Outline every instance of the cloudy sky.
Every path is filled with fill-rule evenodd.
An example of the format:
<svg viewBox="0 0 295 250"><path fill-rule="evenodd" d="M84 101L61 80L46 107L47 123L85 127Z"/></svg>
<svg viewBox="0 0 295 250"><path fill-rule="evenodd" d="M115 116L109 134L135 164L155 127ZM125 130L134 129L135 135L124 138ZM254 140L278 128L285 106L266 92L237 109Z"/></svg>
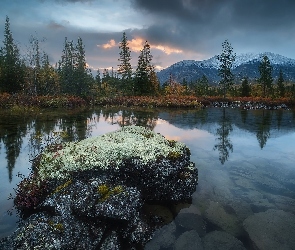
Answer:
<svg viewBox="0 0 295 250"><path fill-rule="evenodd" d="M280 54L295 59L295 0L289 0L24 0L0 0L0 38L2 42L6 15L10 18L11 30L15 39L22 51L28 50L29 38L33 35L44 41L41 45L42 49L49 55L52 63L57 62L60 58L65 37L76 42L80 36L85 46L87 63L93 70L113 67L117 69L119 53L118 44L122 37L122 33L126 31L132 58L132 64L136 67L139 50L143 48L143 43L147 40L150 44L153 57L153 62L158 70L166 67L176 62L187 59L200 60L207 59L221 52L221 44L227 38L237 54L248 52L271 52Z"/></svg>

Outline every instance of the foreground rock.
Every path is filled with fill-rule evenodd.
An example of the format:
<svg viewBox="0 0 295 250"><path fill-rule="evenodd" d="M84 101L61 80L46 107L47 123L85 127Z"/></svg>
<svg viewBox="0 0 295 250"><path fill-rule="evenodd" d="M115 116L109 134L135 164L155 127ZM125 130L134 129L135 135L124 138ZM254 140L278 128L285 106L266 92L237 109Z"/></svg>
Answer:
<svg viewBox="0 0 295 250"><path fill-rule="evenodd" d="M144 207L146 203L156 203L167 204L189 200L197 185L197 170L194 163L190 162L190 150L182 143L167 140L162 136L141 127L131 126L99 137L87 139L77 143L68 143L56 145L47 148L34 163L34 170L29 178L23 180L18 187L15 203L22 216L26 218L15 233L0 242L0 249L132 249L141 249L152 237L155 230L164 224L164 218L145 212Z"/></svg>
<svg viewBox="0 0 295 250"><path fill-rule="evenodd" d="M248 217L243 223L244 227L257 249L266 249L270 250L285 249L295 249L295 215L291 213L280 210L269 209L265 212L261 212Z"/></svg>

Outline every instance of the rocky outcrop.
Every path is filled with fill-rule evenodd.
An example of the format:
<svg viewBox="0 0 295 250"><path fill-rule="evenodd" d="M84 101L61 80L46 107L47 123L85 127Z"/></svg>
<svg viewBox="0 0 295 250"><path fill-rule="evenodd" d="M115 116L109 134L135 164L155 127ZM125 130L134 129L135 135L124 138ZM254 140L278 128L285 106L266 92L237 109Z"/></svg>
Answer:
<svg viewBox="0 0 295 250"><path fill-rule="evenodd" d="M15 200L15 204L24 219L17 231L0 242L1 249L112 249L141 249L151 238L156 229L170 222L165 218L149 213L144 207L148 203L165 205L171 203L184 202L189 200L196 187L198 175L194 163L190 162L190 150L182 143L166 140L163 136L141 127L125 127L118 131L106 134L100 137L92 138L76 143L68 143L50 146L35 160L32 174L20 183Z"/></svg>
<svg viewBox="0 0 295 250"><path fill-rule="evenodd" d="M295 237L294 239L295 231L295 215L291 213L280 210L270 209L264 212L257 213L248 217L243 223L244 227L255 246L259 249L277 250L278 249L295 249Z"/></svg>

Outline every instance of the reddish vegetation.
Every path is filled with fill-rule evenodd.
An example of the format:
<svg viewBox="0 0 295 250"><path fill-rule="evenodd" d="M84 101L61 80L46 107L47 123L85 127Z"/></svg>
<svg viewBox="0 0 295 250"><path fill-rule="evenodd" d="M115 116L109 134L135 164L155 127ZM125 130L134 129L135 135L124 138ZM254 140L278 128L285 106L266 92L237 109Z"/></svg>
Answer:
<svg viewBox="0 0 295 250"><path fill-rule="evenodd" d="M20 94L16 94L12 95L11 94L3 93L4 94L0 94L0 107L3 108L10 108L14 106L24 107L28 107L51 108L72 108L79 107L87 105L86 101L79 97L71 96L29 96Z"/></svg>
<svg viewBox="0 0 295 250"><path fill-rule="evenodd" d="M0 95L0 108L27 107L50 108L72 108L83 107L88 105L109 106L123 106L128 107L132 106L141 107L157 107L180 108L198 108L204 106L209 106L213 103L218 102L230 102L228 103L239 101L242 103L262 103L270 107L277 106L283 104L287 105L289 107L295 107L295 99L287 98L278 98L246 97L231 97L224 99L218 96L198 97L191 95L173 95L151 96L128 96L104 97L93 99L84 99L74 96L27 96L19 94L12 95L4 93Z"/></svg>
<svg viewBox="0 0 295 250"><path fill-rule="evenodd" d="M42 181L33 174L28 177L23 179L18 185L17 189L16 190L16 196L14 200L15 206L19 209L24 210L33 209L43 201L46 196L49 192L48 184L46 181Z"/></svg>

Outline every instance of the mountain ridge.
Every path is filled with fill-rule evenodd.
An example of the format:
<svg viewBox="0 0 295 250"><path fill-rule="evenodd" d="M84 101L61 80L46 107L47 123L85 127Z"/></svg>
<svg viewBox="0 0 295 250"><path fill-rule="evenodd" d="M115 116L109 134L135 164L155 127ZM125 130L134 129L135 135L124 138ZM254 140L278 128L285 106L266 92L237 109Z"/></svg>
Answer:
<svg viewBox="0 0 295 250"><path fill-rule="evenodd" d="M275 80L278 76L280 69L283 71L284 77L287 81L295 81L295 60L281 55L270 52L266 52L262 53L244 53L237 55L232 70L236 78L237 84L242 77L248 76L250 80L257 79L259 76L259 72L258 67L264 55L268 56L270 62L273 67L273 76ZM179 82L183 82L183 78L188 82L194 81L200 78L204 75L206 76L211 84L217 84L220 79L218 75L218 70L219 62L216 55L208 59L202 61L190 60L183 60L173 64L157 73L159 79L161 84L163 84L168 81L171 74L175 81Z"/></svg>

